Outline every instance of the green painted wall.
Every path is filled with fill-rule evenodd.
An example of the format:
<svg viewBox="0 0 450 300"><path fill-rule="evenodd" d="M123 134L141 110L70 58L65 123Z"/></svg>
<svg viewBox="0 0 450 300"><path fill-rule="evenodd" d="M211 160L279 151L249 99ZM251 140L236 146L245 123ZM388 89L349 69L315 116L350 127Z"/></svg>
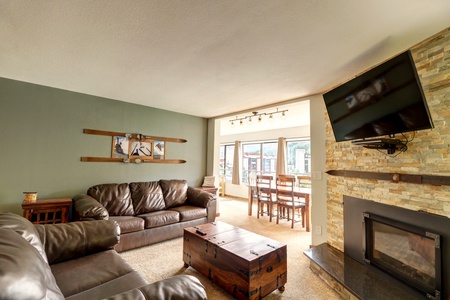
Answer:
<svg viewBox="0 0 450 300"><path fill-rule="evenodd" d="M168 179L186 179L190 185L200 185L206 172L207 119L138 105L23 82L0 78L0 212L10 211L21 214L21 203L24 198L23 191L38 191L38 198L71 197L79 193L85 193L90 186L103 183L114 183ZM136 164L80 162L81 156L90 156L111 157L111 137L82 134L84 128L112 131L126 132L187 139L188 143L167 143L166 148L167 158L187 160L186 164Z"/></svg>

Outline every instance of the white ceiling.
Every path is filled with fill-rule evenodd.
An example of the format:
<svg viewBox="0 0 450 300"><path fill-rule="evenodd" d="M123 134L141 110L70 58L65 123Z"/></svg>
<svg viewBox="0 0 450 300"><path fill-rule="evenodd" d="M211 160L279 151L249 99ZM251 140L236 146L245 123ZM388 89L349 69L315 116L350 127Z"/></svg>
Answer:
<svg viewBox="0 0 450 300"><path fill-rule="evenodd" d="M0 0L0 77L9 78L204 117L219 116L296 98L321 93L450 26L450 0L314 0L243 0L239 1L219 0L88 0Z"/></svg>

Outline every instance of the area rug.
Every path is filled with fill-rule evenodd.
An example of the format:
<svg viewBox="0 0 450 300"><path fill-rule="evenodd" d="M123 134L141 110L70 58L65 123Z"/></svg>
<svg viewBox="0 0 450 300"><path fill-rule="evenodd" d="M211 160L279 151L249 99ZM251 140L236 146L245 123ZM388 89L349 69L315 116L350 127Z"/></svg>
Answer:
<svg viewBox="0 0 450 300"><path fill-rule="evenodd" d="M295 224L294 230L290 228L291 223L285 220L276 225L275 219L270 222L268 217L264 216L257 219L256 215L248 216L247 202L241 199L219 198L219 206L220 216L216 219L287 244L287 255L288 263L287 280L284 293L276 290L263 299L318 299L337 300L341 297L309 269L309 261L302 252L310 247L311 241L311 235L302 228L300 223ZM209 299L234 299L208 279L191 267L185 268L183 261L183 240L182 237L140 248L122 252L121 256L146 278L150 283L179 274L189 274L198 278L205 287Z"/></svg>

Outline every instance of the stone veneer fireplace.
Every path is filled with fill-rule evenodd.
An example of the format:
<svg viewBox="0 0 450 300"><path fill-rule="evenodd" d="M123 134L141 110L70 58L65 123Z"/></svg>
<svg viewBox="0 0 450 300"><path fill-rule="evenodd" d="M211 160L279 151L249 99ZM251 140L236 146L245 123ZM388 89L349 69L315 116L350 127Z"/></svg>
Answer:
<svg viewBox="0 0 450 300"><path fill-rule="evenodd" d="M344 196L344 254L354 259L369 268L373 268L377 272L384 274L407 285L429 299L450 299L450 241L450 218L418 211L414 211L398 207L348 196Z"/></svg>
<svg viewBox="0 0 450 300"><path fill-rule="evenodd" d="M345 299L385 300L392 299L412 300L429 299L450 299L450 218L420 211L415 211L381 203L343 195L344 205L344 252L327 243L321 244L303 252L311 260L310 269L325 281L338 293ZM369 244L374 241L374 245ZM373 246L373 250L368 249Z"/></svg>
<svg viewBox="0 0 450 300"><path fill-rule="evenodd" d="M311 269L320 276L347 299L355 299L355 295L361 299L425 299L423 295L411 289L420 296L406 297L403 288L397 289L391 285L394 281L376 268L368 268L362 253L362 208L355 216L361 235L355 240L360 248L354 251L358 261L348 255L351 251L351 242L344 245L344 231L348 231L348 225L344 225L344 214L348 214L349 203L343 203L344 195L373 200L391 207L406 208L417 212L421 210L444 216L445 224L439 231L450 231L450 226L446 217L450 217L450 185L430 184L420 181L413 183L397 182L389 180L367 179L338 176L327 176L327 191L326 202L327 232L326 243L309 249L305 253L311 260ZM324 117L326 121L326 170L363 171L384 173L414 175L450 175L450 154L449 150L450 132L449 120L450 90L448 61L450 61L450 27L410 47L435 127L433 130L422 130L406 137L415 139L408 145L408 150L399 156L391 157L377 151L354 145L348 142L336 143L327 114L324 110ZM443 292L441 299L450 300L450 295L447 290L450 286L448 268L449 238L445 233L440 239L442 250L442 282ZM425 225L417 227L429 228Z"/></svg>

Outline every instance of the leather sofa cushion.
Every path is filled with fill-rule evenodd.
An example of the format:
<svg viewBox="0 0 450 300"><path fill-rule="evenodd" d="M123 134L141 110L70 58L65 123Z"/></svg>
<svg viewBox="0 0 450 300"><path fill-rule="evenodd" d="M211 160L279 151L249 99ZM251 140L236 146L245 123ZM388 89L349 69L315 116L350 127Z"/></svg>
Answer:
<svg viewBox="0 0 450 300"><path fill-rule="evenodd" d="M65 299L57 285L49 266L40 254L29 242L16 232L9 228L0 228L0 247L1 251L0 258L0 299Z"/></svg>
<svg viewBox="0 0 450 300"><path fill-rule="evenodd" d="M112 220L116 221L119 225L121 234L138 231L144 230L144 221L142 218L129 216L115 216L110 218L110 220Z"/></svg>
<svg viewBox="0 0 450 300"><path fill-rule="evenodd" d="M125 292L125 293L108 298L108 300L128 299L139 300L145 300L149 299L156 300L177 299L202 300L206 300L207 296L205 288L196 277L189 275L177 275L142 287Z"/></svg>
<svg viewBox="0 0 450 300"><path fill-rule="evenodd" d="M11 229L20 235L35 248L41 255L45 262L48 262L47 256L44 249L43 245L39 237L39 234L34 225L28 220L16 214L10 213L0 213L0 228L9 228Z"/></svg>
<svg viewBox="0 0 450 300"><path fill-rule="evenodd" d="M131 195L135 213L137 215L146 213L165 209L165 204L162 190L157 180L152 182L135 182L130 184Z"/></svg>
<svg viewBox="0 0 450 300"><path fill-rule="evenodd" d="M79 300L102 299L109 297L119 295L124 292L132 288L135 289L146 284L145 279L137 272L137 270L109 281L90 289L86 290L77 294L67 297L66 296L66 300ZM129 299L130 300L136 300L133 298L116 298L123 300ZM155 298L151 297L145 300L153 299Z"/></svg>
<svg viewBox="0 0 450 300"><path fill-rule="evenodd" d="M88 189L87 194L95 199L106 208L110 216L126 216L124 215L133 216L134 214L134 210L133 208L129 186L126 182L121 184L104 184L93 186Z"/></svg>
<svg viewBox="0 0 450 300"><path fill-rule="evenodd" d="M186 180L160 180L159 182L163 193L164 199L166 205L166 209L169 208L184 205L187 200L187 192L188 186Z"/></svg>
<svg viewBox="0 0 450 300"><path fill-rule="evenodd" d="M80 293L84 294L85 299L100 299L112 296L118 293L144 285L148 282L141 276L130 276L137 272L114 250L108 250L87 256L53 265L51 265L51 268L59 287L66 298L73 298ZM89 297L96 290L100 293L101 297Z"/></svg>
<svg viewBox="0 0 450 300"><path fill-rule="evenodd" d="M142 218L145 222L145 228L151 228L176 223L180 221L180 217L179 219L180 214L176 211L166 210L163 211L153 212L146 214L139 215L138 217Z"/></svg>
<svg viewBox="0 0 450 300"><path fill-rule="evenodd" d="M185 205L178 207L172 208L169 210L177 211L180 215L180 220L181 222L186 221L197 219L204 217L207 217L207 212L206 208L202 208L194 206Z"/></svg>

